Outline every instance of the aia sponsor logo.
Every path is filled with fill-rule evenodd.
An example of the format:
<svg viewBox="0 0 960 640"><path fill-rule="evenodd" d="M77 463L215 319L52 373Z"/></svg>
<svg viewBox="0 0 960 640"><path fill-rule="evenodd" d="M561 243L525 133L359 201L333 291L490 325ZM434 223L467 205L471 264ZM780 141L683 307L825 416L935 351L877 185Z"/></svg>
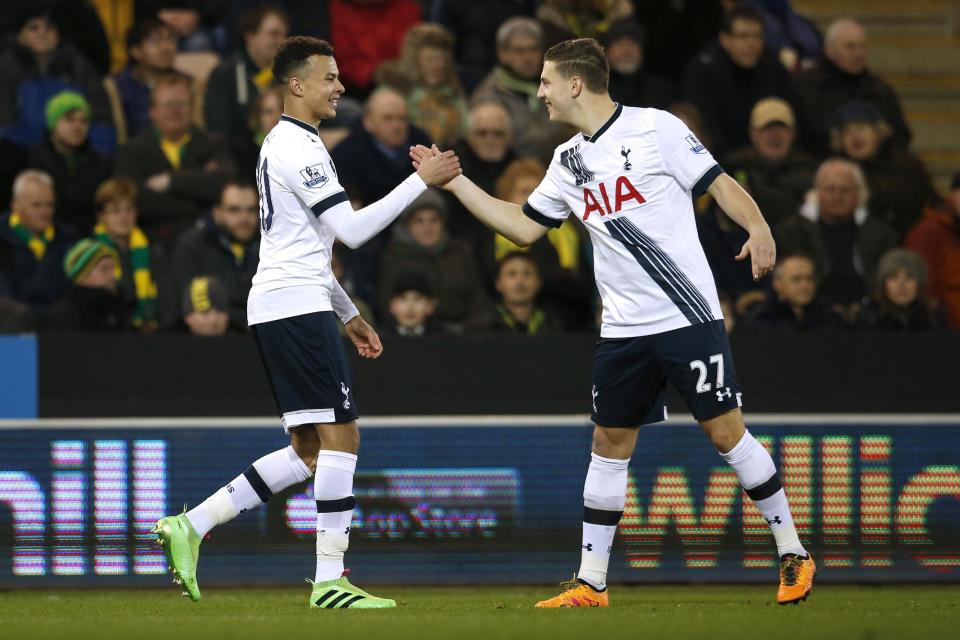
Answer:
<svg viewBox="0 0 960 640"><path fill-rule="evenodd" d="M592 213L598 213L601 217L606 215L620 212L624 205L631 200L640 205L647 201L626 176L619 176L612 189L608 191L607 185L602 182L598 184L599 198L590 188L584 188L583 195L585 208L581 219L586 222Z"/></svg>

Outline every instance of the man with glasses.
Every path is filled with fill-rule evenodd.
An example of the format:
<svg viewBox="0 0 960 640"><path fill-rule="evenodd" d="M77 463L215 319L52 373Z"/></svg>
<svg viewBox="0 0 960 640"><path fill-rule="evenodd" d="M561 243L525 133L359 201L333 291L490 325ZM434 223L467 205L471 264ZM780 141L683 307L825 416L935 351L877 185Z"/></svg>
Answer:
<svg viewBox="0 0 960 640"><path fill-rule="evenodd" d="M210 215L182 235L177 241L174 252L174 268L177 291L184 291L196 277L213 275L221 283L226 295L230 330L246 332L247 323L246 305L253 277L258 267L260 238L259 229L259 203L257 189L252 181L230 179L223 187L219 201L213 208Z"/></svg>
<svg viewBox="0 0 960 640"><path fill-rule="evenodd" d="M139 208L142 226L147 235L169 245L177 234L205 215L207 209L219 200L223 183L235 173L229 149L221 139L194 126L192 122L193 106L191 80L187 77L176 73L159 77L152 90L149 114L151 125L117 151L113 173L118 177L125 177L134 181L140 189Z"/></svg>
<svg viewBox="0 0 960 640"><path fill-rule="evenodd" d="M718 41L706 47L688 67L685 79L685 95L700 110L712 140L711 151L720 156L751 143L748 137L750 112L759 99L774 96L795 104L793 85L789 74L773 53L765 49L762 18L754 8L741 6L729 11L724 17Z"/></svg>

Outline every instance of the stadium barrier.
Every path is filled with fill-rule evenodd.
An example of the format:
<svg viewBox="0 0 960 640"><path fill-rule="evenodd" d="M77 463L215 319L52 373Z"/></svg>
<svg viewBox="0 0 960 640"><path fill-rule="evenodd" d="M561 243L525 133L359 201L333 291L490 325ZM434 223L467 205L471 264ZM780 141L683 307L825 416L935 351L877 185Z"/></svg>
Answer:
<svg viewBox="0 0 960 640"><path fill-rule="evenodd" d="M366 583L551 583L567 576L578 566L582 483L589 459L590 427L583 416L374 417L363 421L363 441L355 488L357 499L348 563ZM195 504L234 477L253 460L288 443L275 419L185 419L0 421L0 588L96 586L150 586L168 582L164 560L148 532L157 518ZM788 416L748 415L749 427L777 460L801 536L818 558L822 581L956 581L960 574L960 415L877 416L865 415ZM645 428L630 466L629 494L611 565L612 582L773 582L777 560L766 522L744 496L734 476L693 422L682 418ZM298 584L313 571L315 510L308 482L276 495L268 505L213 531L203 547L199 573L201 585Z"/></svg>

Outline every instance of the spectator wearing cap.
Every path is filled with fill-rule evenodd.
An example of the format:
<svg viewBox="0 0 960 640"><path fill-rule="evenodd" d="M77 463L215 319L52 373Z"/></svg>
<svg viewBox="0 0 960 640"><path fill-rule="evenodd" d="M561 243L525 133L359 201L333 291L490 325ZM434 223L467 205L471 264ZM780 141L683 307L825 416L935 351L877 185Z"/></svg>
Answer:
<svg viewBox="0 0 960 640"><path fill-rule="evenodd" d="M168 25L153 16L137 22L129 31L126 38L129 64L115 74L106 79L104 85L112 105L119 143L123 144L149 126L150 93L158 78L174 71L173 64L177 51L175 35Z"/></svg>
<svg viewBox="0 0 960 640"><path fill-rule="evenodd" d="M712 152L719 157L750 143L748 136L750 115L754 105L763 98L774 96L793 102L794 90L790 76L774 54L765 48L762 16L754 9L746 6L739 6L725 14L718 41L708 46L688 66L684 86L686 98L698 107L713 138Z"/></svg>
<svg viewBox="0 0 960 640"><path fill-rule="evenodd" d="M812 185L816 164L812 158L796 148L796 122L793 109L784 99L769 97L758 101L751 110L749 128L750 146L734 151L721 161L722 166L753 196L768 223L773 226L796 212L803 203L805 195Z"/></svg>
<svg viewBox="0 0 960 640"><path fill-rule="evenodd" d="M924 258L928 271L928 277L926 293L938 301L948 313L949 325L955 330L960 330L960 171L953 176L950 191L942 207L928 209L923 217L904 239L906 247L916 252Z"/></svg>
<svg viewBox="0 0 960 640"><path fill-rule="evenodd" d="M182 290L197 276L215 276L227 295L231 329L244 332L247 326L246 305L253 278L258 268L260 239L259 228L259 203L257 190L251 181L231 180L224 186L218 203L214 206L210 215L182 234L174 248L174 270L177 287Z"/></svg>
<svg viewBox="0 0 960 640"><path fill-rule="evenodd" d="M673 83L650 72L645 68L644 45L644 33L642 27L631 20L621 20L612 24L603 39L610 68L609 91L611 98L615 101L628 106L665 109L678 98L678 89Z"/></svg>
<svg viewBox="0 0 960 640"><path fill-rule="evenodd" d="M221 135L228 139L246 134L249 115L257 97L274 83L271 65L274 57L289 30L289 20L286 13L278 6L262 4L247 11L240 19L240 30L243 42L239 51L221 62L211 73L207 83L203 106L205 123L208 130Z"/></svg>
<svg viewBox="0 0 960 640"><path fill-rule="evenodd" d="M531 336L560 331L561 327L558 321L547 311L536 304L542 283L536 262L528 253L516 252L507 255L500 261L495 286L501 300L496 304L490 329L497 332L507 332L519 335Z"/></svg>
<svg viewBox="0 0 960 640"><path fill-rule="evenodd" d="M742 327L751 330L771 330L804 332L835 328L839 328L842 324L840 316L817 299L817 277L814 261L811 257L803 254L793 254L778 259L772 278L773 295L747 315L742 322Z"/></svg>
<svg viewBox="0 0 960 640"><path fill-rule="evenodd" d="M934 204L940 200L921 160L908 151L893 144L891 128L875 106L866 102L852 102L841 107L834 116L834 124L831 131L833 150L858 164L865 174L871 195L868 205L872 214L886 220L903 236L921 217L924 207Z"/></svg>
<svg viewBox="0 0 960 640"><path fill-rule="evenodd" d="M45 106L50 98L64 90L78 91L88 100L91 112L90 140L93 147L102 153L111 153L117 143L107 100L98 71L86 59L70 46L61 42L59 29L48 3L39 2L21 6L15 25L16 41L9 49L0 55L0 134L21 146L29 148L41 144L46 130Z"/></svg>
<svg viewBox="0 0 960 640"><path fill-rule="evenodd" d="M389 318L385 335L394 335L402 337L420 337L442 333L442 328L433 320L438 301L434 295L429 279L422 274L414 272L399 275L393 283L393 287L389 295Z"/></svg>
<svg viewBox="0 0 960 640"><path fill-rule="evenodd" d="M796 79L800 130L805 147L814 155L822 155L829 151L832 116L842 105L854 101L868 102L876 107L890 127L892 144L901 148L908 148L911 137L910 130L905 120L898 96L890 86L868 68L867 36L862 26L853 19L839 19L830 24L825 34L824 55L815 67L799 74Z"/></svg>
<svg viewBox="0 0 960 640"><path fill-rule="evenodd" d="M498 100L486 99L472 103L467 118L467 127L464 138L454 148L460 160L464 173L471 176L475 183L488 193L494 192L496 182L506 168L516 157L511 147L513 140L513 126L507 109ZM476 247L485 241L488 245L493 233L480 222L452 195L447 194L446 199L451 213L448 226L451 234L468 242Z"/></svg>
<svg viewBox="0 0 960 640"><path fill-rule="evenodd" d="M467 243L449 237L446 231L447 212L443 199L435 192L429 191L416 199L401 215L399 223L394 229L394 237L385 249L381 262L380 278L378 282L379 304L382 318L389 314L389 297L394 290L395 280L403 274L416 273L426 277L437 299L436 321L446 329L454 332L485 325L488 302L473 253Z"/></svg>
<svg viewBox="0 0 960 640"><path fill-rule="evenodd" d="M10 212L0 218L0 246L5 254L6 287L10 298L37 309L43 309L61 297L68 285L63 268L63 257L78 237L73 229L57 220L55 214L55 190L52 178L44 172L31 169L19 174L14 181Z"/></svg>
<svg viewBox="0 0 960 640"><path fill-rule="evenodd" d="M96 210L96 225L93 231L94 238L114 250L117 256L116 272L117 293L126 306L131 324L134 329L143 333L150 333L159 328L170 327L176 320L176 290L173 284L165 253L160 245L151 242L145 233L137 225L137 189L131 180L119 178L106 180L97 190L94 199Z"/></svg>
<svg viewBox="0 0 960 640"><path fill-rule="evenodd" d="M229 148L220 138L193 126L191 119L193 99L190 79L177 73L158 78L151 92L150 120L152 125L119 149L115 157L114 176L132 179L140 190L139 209L143 228L156 241L172 243L176 233L196 222L219 197L222 186L235 173Z"/></svg>
<svg viewBox="0 0 960 640"><path fill-rule="evenodd" d="M858 165L846 159L833 158L823 162L818 168L814 181L814 189L798 214L782 221L773 229L780 253L805 253L814 259L816 272L821 275L821 294L826 302L848 312L854 310L872 286L878 261L884 253L898 244L898 234L888 223L871 215L866 205L869 193L863 174Z"/></svg>
<svg viewBox="0 0 960 640"><path fill-rule="evenodd" d="M181 306L184 324L191 335L212 337L225 335L230 328L230 318L228 297L222 285L217 278L210 276L198 276L189 281L183 289Z"/></svg>
<svg viewBox="0 0 960 640"><path fill-rule="evenodd" d="M90 118L90 106L86 99L78 92L64 91L52 97L46 104L45 113L48 133L42 144L31 151L29 163L32 167L48 173L54 181L59 218L82 233L88 233L94 223L94 194L99 184L110 176L110 162L93 149L89 142Z"/></svg>
<svg viewBox="0 0 960 640"><path fill-rule="evenodd" d="M473 96L474 100L492 98L500 101L507 109L510 115L514 134L513 148L516 153L522 155L536 155L545 161L552 157L555 147L566 140L573 134L568 126L551 122L546 107L537 96L545 44L543 28L537 20L523 16L515 16L502 23L497 31L496 42L498 63L476 89Z"/></svg>
<svg viewBox="0 0 960 640"><path fill-rule="evenodd" d="M926 296L927 268L921 256L907 249L897 248L886 253L881 259L877 268L876 280L870 301L863 307L858 319L858 326L863 329L888 331L921 332L942 329L945 325L945 318L942 309Z"/></svg>
<svg viewBox="0 0 960 640"><path fill-rule="evenodd" d="M65 296L50 308L40 328L49 331L87 332L96 333L120 333L130 327L125 306L118 296L115 272L117 265L117 255L113 249L95 239L83 239L74 245L66 255L62 266L71 285Z"/></svg>

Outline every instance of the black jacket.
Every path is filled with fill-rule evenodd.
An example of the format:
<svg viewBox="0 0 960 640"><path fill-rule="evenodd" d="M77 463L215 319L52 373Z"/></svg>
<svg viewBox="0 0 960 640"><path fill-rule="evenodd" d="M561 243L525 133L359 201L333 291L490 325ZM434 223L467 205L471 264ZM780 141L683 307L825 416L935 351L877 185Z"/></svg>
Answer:
<svg viewBox="0 0 960 640"><path fill-rule="evenodd" d="M120 333L131 327L126 307L121 299L111 291L99 288L80 287L73 285L64 297L50 308L45 319L40 326L41 331L85 332L94 333Z"/></svg>
<svg viewBox="0 0 960 640"><path fill-rule="evenodd" d="M41 261L37 261L35 255L20 238L14 235L9 225L9 213L0 217L0 253L6 255L0 261L7 263L6 283L11 298L35 308L45 308L60 298L64 293L68 285L63 263L65 255L79 238L71 227L55 222L55 234Z"/></svg>
<svg viewBox="0 0 960 640"><path fill-rule="evenodd" d="M361 126L356 127L350 135L343 140L333 149L331 156L335 164L340 183L351 197L358 197L367 205L383 197L415 171L405 150L410 146L420 144L431 146L430 139L425 132L411 125L408 136L395 157L388 157L378 146L372 135Z"/></svg>
<svg viewBox="0 0 960 640"><path fill-rule="evenodd" d="M56 197L57 216L82 234L88 234L95 223L94 195L100 184L110 176L111 167L108 159L94 151L88 143L70 155L64 155L57 151L48 135L42 145L31 150L29 166L49 173L54 180Z"/></svg>
<svg viewBox="0 0 960 640"><path fill-rule="evenodd" d="M790 305L777 299L772 299L757 308L746 317L739 328L758 331L766 330L804 332L828 329L838 329L842 326L841 318L831 309L816 301L807 306L799 318L795 315Z"/></svg>

